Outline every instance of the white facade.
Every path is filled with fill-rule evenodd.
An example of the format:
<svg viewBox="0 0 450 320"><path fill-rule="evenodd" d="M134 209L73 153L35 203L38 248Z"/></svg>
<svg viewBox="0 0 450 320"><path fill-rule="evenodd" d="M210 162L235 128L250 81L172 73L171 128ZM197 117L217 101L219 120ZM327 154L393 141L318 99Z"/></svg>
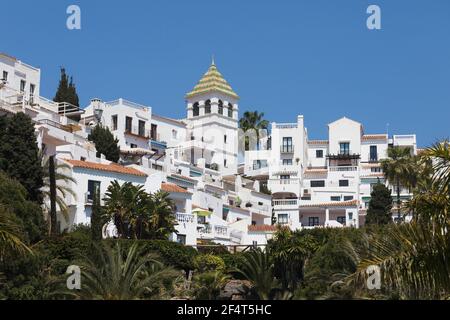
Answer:
<svg viewBox="0 0 450 320"><path fill-rule="evenodd" d="M279 224L295 229L319 227L357 227L363 224L372 186L379 180L384 182L379 161L387 157L387 148L392 145L408 146L415 155L417 151L415 135L394 136L390 139L386 134L366 135L360 123L344 117L330 124L328 140L310 140L303 116L299 115L294 123L271 123L271 136L262 138L258 149L245 152L242 172L238 173L238 96L213 64L192 91L186 95L186 118L178 120L154 114L151 107L120 99L110 102L93 99L85 109L80 122L75 122L61 113L61 105L39 96L40 70L8 56L0 55L0 70L7 78L0 87L0 114L26 113L35 120L38 144L49 155L56 155L58 162L69 164L67 173L77 181L68 185L75 191L76 197L68 195L66 200L70 213L67 220L59 216L60 229L71 229L75 224L90 224L93 188L99 187L102 196L113 181L142 185L147 192L167 191L175 205L174 214L178 220L177 231L170 239L193 246L210 242L228 245L265 245L277 229L272 224L272 214ZM107 161L87 138L92 129L99 124L109 128L118 140L121 152L119 165ZM263 184L272 192L271 196L261 192ZM406 189L401 191L404 198L410 196Z"/></svg>

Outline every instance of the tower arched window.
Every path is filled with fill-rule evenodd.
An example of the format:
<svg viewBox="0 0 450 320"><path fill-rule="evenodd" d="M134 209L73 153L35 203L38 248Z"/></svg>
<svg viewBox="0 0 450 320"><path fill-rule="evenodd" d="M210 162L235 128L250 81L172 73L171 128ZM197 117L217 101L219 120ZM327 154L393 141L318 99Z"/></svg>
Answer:
<svg viewBox="0 0 450 320"><path fill-rule="evenodd" d="M222 100L219 100L218 107L218 113L221 115L223 115L224 105Z"/></svg>
<svg viewBox="0 0 450 320"><path fill-rule="evenodd" d="M211 101L209 100L208 99L205 103L205 114L210 114L211 112Z"/></svg>
<svg viewBox="0 0 450 320"><path fill-rule="evenodd" d="M195 117L199 116L199 103L195 103L193 106L193 116Z"/></svg>
<svg viewBox="0 0 450 320"><path fill-rule="evenodd" d="M231 103L229 104L228 105L228 117L232 118L233 116L233 107Z"/></svg>

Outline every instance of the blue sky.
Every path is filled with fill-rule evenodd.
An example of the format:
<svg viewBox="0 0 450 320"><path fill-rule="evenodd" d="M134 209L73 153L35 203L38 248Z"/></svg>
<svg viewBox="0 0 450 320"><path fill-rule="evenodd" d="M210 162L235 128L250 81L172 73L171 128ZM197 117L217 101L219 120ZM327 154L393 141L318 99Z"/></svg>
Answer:
<svg viewBox="0 0 450 320"><path fill-rule="evenodd" d="M241 97L240 110L260 110L270 121L295 122L297 114L304 114L310 138L326 138L326 124L344 115L363 123L366 133L385 133L388 122L390 134L417 133L419 146L426 146L438 139L450 136L450 0L399 0L393 1L371 0L325 0L291 1L233 0L229 1L205 0L178 1L170 0L86 1L41 0L3 1L1 5L2 23L0 50L42 69L41 95L52 98L58 83L59 66L64 66L75 79L82 104L86 105L93 96L109 101L120 97L152 106L155 113L181 119L185 114L184 94L192 88L207 69L214 53L218 68ZM82 12L82 30L72 32L66 28L66 7L71 4L80 5ZM378 4L382 11L382 31L369 31L366 26L368 4Z"/></svg>

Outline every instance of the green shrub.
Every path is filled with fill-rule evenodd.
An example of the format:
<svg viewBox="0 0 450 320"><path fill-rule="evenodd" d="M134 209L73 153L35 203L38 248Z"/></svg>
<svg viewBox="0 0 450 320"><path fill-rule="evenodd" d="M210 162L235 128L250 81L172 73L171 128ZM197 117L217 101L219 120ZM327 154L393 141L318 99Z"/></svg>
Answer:
<svg viewBox="0 0 450 320"><path fill-rule="evenodd" d="M197 271L202 272L216 271L223 272L225 269L225 265L224 261L221 257L210 254L200 254L202 255L197 255L194 259L194 266Z"/></svg>

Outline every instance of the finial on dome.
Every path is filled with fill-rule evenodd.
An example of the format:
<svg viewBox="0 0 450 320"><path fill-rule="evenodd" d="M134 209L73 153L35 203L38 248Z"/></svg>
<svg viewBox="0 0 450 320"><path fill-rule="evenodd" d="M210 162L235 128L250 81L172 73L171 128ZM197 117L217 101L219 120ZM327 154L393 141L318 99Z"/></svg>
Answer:
<svg viewBox="0 0 450 320"><path fill-rule="evenodd" d="M215 66L215 58L213 53L212 58L212 60L211 65Z"/></svg>

